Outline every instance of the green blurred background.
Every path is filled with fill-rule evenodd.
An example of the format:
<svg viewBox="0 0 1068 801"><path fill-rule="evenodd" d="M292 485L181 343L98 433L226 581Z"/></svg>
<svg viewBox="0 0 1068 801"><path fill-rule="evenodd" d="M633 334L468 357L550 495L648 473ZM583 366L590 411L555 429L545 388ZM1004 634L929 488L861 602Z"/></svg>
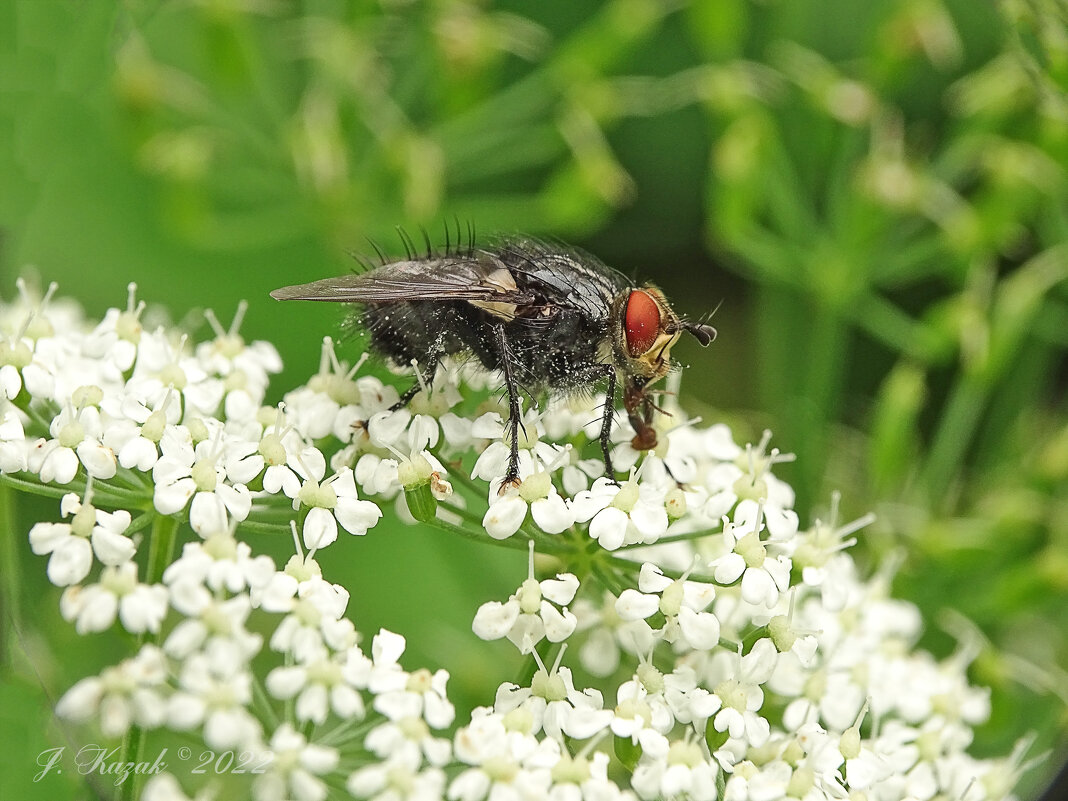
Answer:
<svg viewBox="0 0 1068 801"><path fill-rule="evenodd" d="M0 0L0 293L10 298L17 274L37 274L96 314L125 303L127 282L179 321L192 309L212 307L226 323L242 297L250 301L244 337L272 339L287 363L272 400L316 369L321 336L334 331L340 313L314 304L278 306L266 296L273 287L347 272L351 253L402 252L395 225L444 243L443 224L472 222L480 232L517 231L564 237L622 270L658 283L692 317L715 308L720 337L707 351L682 343L684 406L707 421L727 418L744 439L771 427L776 446L799 455L781 474L795 485L803 521L826 513L832 491L841 490L844 522L874 508L880 522L861 533L857 556L871 567L899 558L894 591L920 604L930 625L923 644L942 657L952 652L965 615L985 637L971 676L994 688L995 718L980 733L977 754L1004 753L1029 728L1055 759L1025 777L1025 794L1041 786L1065 753L1068 647L1068 369L1068 8L1062 0L868 0L642 0L525 2L281 0L62 0ZM382 525L369 536L332 547L334 577L352 590L351 615L367 634L384 625L410 634L412 664L450 665L461 706L476 702L479 688L517 668L506 647L470 643L469 620L477 603L509 593L524 570L523 559L445 540L441 534ZM21 734L49 727L48 696L86 673L87 663L65 664L63 649L85 650L55 614L58 591L42 583L43 564L26 553L24 532L54 508L25 504L5 536L8 558L21 560L22 585L9 590L0 738L32 761L45 744ZM12 799L70 794L5 772ZM92 669L115 659L125 645L101 637Z"/></svg>

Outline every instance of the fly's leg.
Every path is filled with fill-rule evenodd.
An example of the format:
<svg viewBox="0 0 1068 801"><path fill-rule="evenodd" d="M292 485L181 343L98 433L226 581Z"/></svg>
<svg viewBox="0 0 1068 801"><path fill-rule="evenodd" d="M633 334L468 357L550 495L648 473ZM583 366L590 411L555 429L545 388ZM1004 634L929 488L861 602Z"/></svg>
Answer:
<svg viewBox="0 0 1068 801"><path fill-rule="evenodd" d="M499 491L503 492L519 485L519 456L518 433L521 422L521 413L519 397L519 388L512 371L511 354L505 334L504 325L498 324L494 326L497 343L498 354L502 369L509 401L509 420L510 450L507 471Z"/></svg>
<svg viewBox="0 0 1068 801"><path fill-rule="evenodd" d="M610 447L610 437L615 408L615 400L616 378L615 368L609 365L606 369L608 383L602 416L602 424L599 438L605 466L605 477L615 481L615 475L611 460Z"/></svg>
<svg viewBox="0 0 1068 801"><path fill-rule="evenodd" d="M657 445L657 437L656 430L651 423L654 406L642 387L635 383L626 385L624 392L624 405L627 412L628 418L635 433L631 443L634 450L653 450Z"/></svg>
<svg viewBox="0 0 1068 801"><path fill-rule="evenodd" d="M658 439L656 431L652 424L653 415L655 407L650 398L645 394L642 401L643 414L640 419L641 425L635 426L636 434L631 445L637 450L653 450L658 445Z"/></svg>
<svg viewBox="0 0 1068 801"><path fill-rule="evenodd" d="M389 411L396 411L407 406L419 391L425 387L429 389L432 385L433 380L437 369L437 358L428 360L428 366L424 368L420 378L402 394L397 402L390 407Z"/></svg>

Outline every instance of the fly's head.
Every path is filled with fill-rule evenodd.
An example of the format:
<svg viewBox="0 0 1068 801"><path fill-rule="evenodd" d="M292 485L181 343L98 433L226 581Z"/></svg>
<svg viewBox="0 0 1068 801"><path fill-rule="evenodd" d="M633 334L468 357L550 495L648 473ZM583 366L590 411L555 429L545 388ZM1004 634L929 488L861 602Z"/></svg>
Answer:
<svg viewBox="0 0 1068 801"><path fill-rule="evenodd" d="M612 349L614 365L623 378L623 398L626 411L636 434L632 444L638 450L649 450L656 447L656 434L651 425L652 415L656 408L648 394L648 388L672 370L670 351L684 330L689 332L703 345L707 345L715 338L716 330L707 324L685 320L675 313L660 290L650 285L620 293L613 303Z"/></svg>

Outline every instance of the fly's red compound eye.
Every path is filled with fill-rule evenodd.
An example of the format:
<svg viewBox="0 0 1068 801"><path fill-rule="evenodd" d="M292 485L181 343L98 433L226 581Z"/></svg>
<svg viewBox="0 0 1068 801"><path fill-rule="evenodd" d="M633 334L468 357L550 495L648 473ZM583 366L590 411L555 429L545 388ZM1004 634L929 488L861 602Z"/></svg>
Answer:
<svg viewBox="0 0 1068 801"><path fill-rule="evenodd" d="M661 319L659 306L647 292L640 290L632 290L629 296L625 311L625 334L628 353L633 358L640 357L652 348L659 334Z"/></svg>

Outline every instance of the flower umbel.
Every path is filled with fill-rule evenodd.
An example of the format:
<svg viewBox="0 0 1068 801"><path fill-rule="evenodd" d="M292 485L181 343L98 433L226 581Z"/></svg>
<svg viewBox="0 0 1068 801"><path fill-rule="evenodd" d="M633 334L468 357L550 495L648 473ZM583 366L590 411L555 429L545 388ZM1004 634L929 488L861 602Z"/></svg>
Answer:
<svg viewBox="0 0 1068 801"><path fill-rule="evenodd" d="M682 416L652 454L635 450L629 437L608 443L630 475L589 479L601 466L593 402L554 403L525 415L517 486L498 492L509 450L497 401L458 365L446 362L405 408L395 388L342 362L328 341L320 370L278 405L264 406L270 375L281 368L274 347L238 335L242 307L229 329L209 314L212 340L196 343L168 328L149 329L132 289L125 307L94 323L38 305L28 317L0 305L0 353L0 482L60 498L58 513L30 527L28 540L55 592L47 597L79 635L110 637L124 649L110 665L77 679L55 707L62 720L134 745L149 729L162 742L192 742L248 760L249 774L229 776L257 801L284 798L318 801L334 795L379 799L691 799L897 797L995 799L1011 793L1008 780L967 783L963 777L1018 775L997 763L968 755L972 728L989 717L989 695L966 681L969 652L941 662L914 647L920 624L915 608L889 598L885 575L863 578L846 548L867 517L841 528L835 518L800 532L791 489L772 472L787 456L760 443L742 447L723 424L702 427ZM524 666L515 681L464 679L482 705L458 721L445 666L409 666L404 636L382 629L367 643L339 575L342 558L363 559L372 538L400 537L397 517L492 547L526 550L526 578L505 580L473 614L473 633ZM175 763L140 789L150 801L212 794L210 778ZM433 582L434 576L412 576L411 586L375 589L399 594ZM420 643L420 654L460 653L464 647L445 649ZM333 546L341 529L363 537ZM576 654L586 674L567 665Z"/></svg>

